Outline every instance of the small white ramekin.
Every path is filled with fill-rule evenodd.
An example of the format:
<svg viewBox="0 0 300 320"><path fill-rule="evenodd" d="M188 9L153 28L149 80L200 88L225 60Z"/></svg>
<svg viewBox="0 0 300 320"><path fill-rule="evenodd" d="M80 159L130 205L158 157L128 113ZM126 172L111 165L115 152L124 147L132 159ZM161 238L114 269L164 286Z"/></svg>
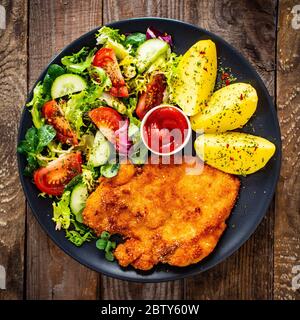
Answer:
<svg viewBox="0 0 300 320"><path fill-rule="evenodd" d="M180 151L186 146L190 139L192 130L189 118L184 114L182 110L172 105L166 104L162 104L158 106L157 106L152 109L148 111L142 120L140 128L140 132L142 140L145 146L153 153L160 156L170 156ZM148 118L154 111L163 107L167 107L174 108L183 115L186 120L188 128L188 132L183 143L177 148L172 151L168 153L164 153L158 152L150 148L146 142L144 138L143 129L146 122Z"/></svg>

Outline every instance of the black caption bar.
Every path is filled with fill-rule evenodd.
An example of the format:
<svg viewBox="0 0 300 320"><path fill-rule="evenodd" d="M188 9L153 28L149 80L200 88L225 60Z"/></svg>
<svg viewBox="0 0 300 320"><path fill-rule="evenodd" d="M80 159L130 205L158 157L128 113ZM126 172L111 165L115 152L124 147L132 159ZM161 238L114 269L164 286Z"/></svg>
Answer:
<svg viewBox="0 0 300 320"><path fill-rule="evenodd" d="M299 303L288 301L281 302L279 301L184 301L163 301L159 300L155 301L151 300L139 301L135 300L127 301L110 301L106 300L104 301L0 301L0 319L5 319L4 315L9 314L10 318L13 318L14 314L18 315L22 314L23 318L28 315L32 319L38 319L53 317L53 319L63 319L63 317L77 319L101 320L102 319L203 319L205 314L211 317L225 315L234 317L242 314L252 317L257 317L262 315L262 311L269 316L282 314L286 320L288 313L299 312Z"/></svg>

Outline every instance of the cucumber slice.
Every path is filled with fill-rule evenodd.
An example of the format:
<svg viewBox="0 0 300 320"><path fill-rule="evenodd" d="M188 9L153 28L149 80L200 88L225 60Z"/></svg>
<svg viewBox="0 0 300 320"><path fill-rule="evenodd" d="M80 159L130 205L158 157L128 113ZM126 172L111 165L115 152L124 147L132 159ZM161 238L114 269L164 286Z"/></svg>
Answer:
<svg viewBox="0 0 300 320"><path fill-rule="evenodd" d="M139 73L143 73L158 57L167 52L170 47L169 46L166 42L159 39L151 39L144 42L144 43L139 46L136 52L136 57L138 60L137 66L138 70Z"/></svg>
<svg viewBox="0 0 300 320"><path fill-rule="evenodd" d="M117 58L120 60L124 59L125 57L129 55L128 51L126 50L124 46L112 40L108 39L105 45L105 47L109 48L114 50L115 53Z"/></svg>
<svg viewBox="0 0 300 320"><path fill-rule="evenodd" d="M120 166L119 163L114 163L116 164L106 164L102 166L101 167L100 171L101 175L102 175L107 178L111 178L117 175Z"/></svg>
<svg viewBox="0 0 300 320"><path fill-rule="evenodd" d="M103 101L107 103L107 105L117 110L119 113L124 114L126 113L127 109L124 103L117 98L110 95L109 93L103 92L100 98L100 99L105 100Z"/></svg>
<svg viewBox="0 0 300 320"><path fill-rule="evenodd" d="M51 95L53 99L59 98L64 96L70 94L84 90L87 86L86 82L83 78L78 75L72 74L63 74L55 79L52 85L51 90Z"/></svg>
<svg viewBox="0 0 300 320"><path fill-rule="evenodd" d="M166 63L166 59L167 55L166 54L162 54L164 55L160 55L149 67L148 66L147 73L150 73L154 71L155 70L159 70L161 66L165 64Z"/></svg>
<svg viewBox="0 0 300 320"><path fill-rule="evenodd" d="M70 199L70 207L72 212L75 216L77 221L81 223L83 222L82 219L82 212L86 204L86 201L88 197L88 191L86 185L82 183L79 183L73 188Z"/></svg>
<svg viewBox="0 0 300 320"><path fill-rule="evenodd" d="M104 135L99 131L98 131L95 136L91 153L89 158L89 162L93 167L97 167L105 164L108 160L109 159L111 150L110 151L110 146L109 142L105 139Z"/></svg>

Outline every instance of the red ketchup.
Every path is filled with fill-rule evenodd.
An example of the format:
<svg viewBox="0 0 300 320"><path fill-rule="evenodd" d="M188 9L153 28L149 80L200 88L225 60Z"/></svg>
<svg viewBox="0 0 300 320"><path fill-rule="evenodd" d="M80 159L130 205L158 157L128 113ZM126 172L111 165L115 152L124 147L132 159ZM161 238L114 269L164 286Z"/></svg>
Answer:
<svg viewBox="0 0 300 320"><path fill-rule="evenodd" d="M165 106L157 109L152 112L148 117L145 122L143 129L143 136L149 148L153 151L166 154L172 152L177 149L183 144L188 133L188 124L186 119L184 115L180 112L178 108L174 107Z"/></svg>

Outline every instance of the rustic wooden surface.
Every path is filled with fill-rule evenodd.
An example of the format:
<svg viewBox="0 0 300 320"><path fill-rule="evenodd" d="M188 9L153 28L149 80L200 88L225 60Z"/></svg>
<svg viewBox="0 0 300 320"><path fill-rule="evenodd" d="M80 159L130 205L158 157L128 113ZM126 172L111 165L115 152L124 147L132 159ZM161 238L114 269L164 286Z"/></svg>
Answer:
<svg viewBox="0 0 300 320"><path fill-rule="evenodd" d="M33 299L240 299L300 299L300 292L292 288L293 277L300 272L300 237L299 196L300 186L299 171L300 83L299 79L300 63L300 31L292 28L292 9L298 1L252 0L231 1L215 0L168 1L56 0L0 0L7 12L7 29L0 31L0 81L1 135L0 154L2 166L0 170L0 280L2 265L7 273L6 290L0 288L0 299L22 298ZM126 282L99 275L82 266L66 255L50 241L35 220L25 202L17 177L15 151L17 128L21 108L27 92L51 57L71 41L92 28L112 21L139 16L155 16L175 18L196 24L220 35L244 54L260 74L277 104L283 139L283 161L281 175L275 199L262 223L254 234L240 250L220 265L196 277L178 281L156 284L143 284Z"/></svg>
<svg viewBox="0 0 300 320"><path fill-rule="evenodd" d="M300 1L298 8L299 12L298 17L298 30L292 27L294 16L291 11L296 1L281 1L279 7L277 58L277 103L283 143L283 156L280 180L277 188L276 207L276 214L274 234L274 298L279 299L291 299L296 298L300 299L300 289L296 290L292 288L291 283L296 275L300 273L300 197L299 193L300 189L300 116L300 8ZM297 278L296 284L300 287L300 277Z"/></svg>
<svg viewBox="0 0 300 320"><path fill-rule="evenodd" d="M1 2L7 10L11 12L6 22L7 26L6 30L0 30L0 108L1 112L0 123L1 132L0 153L1 164L0 175L0 264L0 277L6 275L6 290L0 290L0 300L4 298L9 299L19 299L23 297L24 251L25 227L25 199L19 181L17 172L16 151L16 140L20 115L20 107L24 102L26 96L27 86L27 26L28 22L27 18L28 14L26 2L20 1L12 3L10 0Z"/></svg>

